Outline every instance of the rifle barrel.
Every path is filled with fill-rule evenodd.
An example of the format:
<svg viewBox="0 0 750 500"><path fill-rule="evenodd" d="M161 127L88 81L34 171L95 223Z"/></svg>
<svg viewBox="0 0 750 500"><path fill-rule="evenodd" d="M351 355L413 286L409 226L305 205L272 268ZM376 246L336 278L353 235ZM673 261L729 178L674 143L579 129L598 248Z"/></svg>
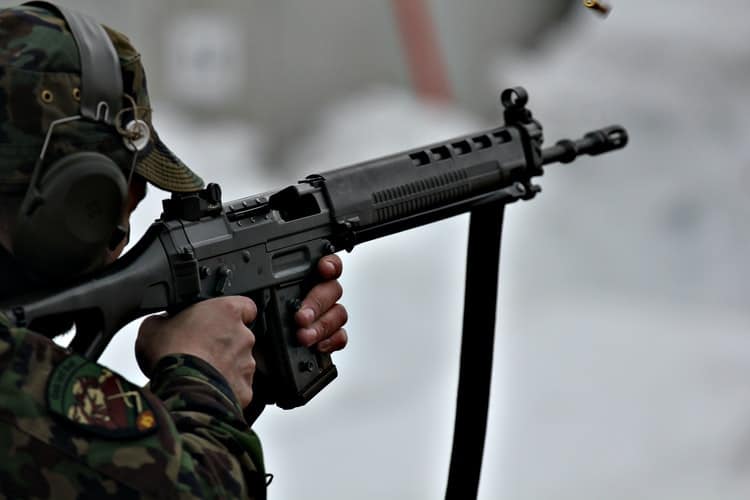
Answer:
<svg viewBox="0 0 750 500"><path fill-rule="evenodd" d="M578 156L585 154L593 156L625 147L628 142L628 135L626 130L621 126L617 125L613 125L586 133L582 138L574 141L566 139L560 140L553 146L546 148L542 151L543 163L544 165L557 162L564 163L570 163Z"/></svg>

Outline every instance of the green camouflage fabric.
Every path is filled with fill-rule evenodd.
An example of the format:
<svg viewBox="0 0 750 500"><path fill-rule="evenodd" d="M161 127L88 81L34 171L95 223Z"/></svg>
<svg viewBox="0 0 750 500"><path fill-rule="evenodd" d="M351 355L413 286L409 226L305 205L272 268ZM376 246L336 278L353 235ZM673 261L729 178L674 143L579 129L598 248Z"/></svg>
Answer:
<svg viewBox="0 0 750 500"><path fill-rule="evenodd" d="M259 440L243 420L242 413L224 378L209 365L197 358L184 355L166 356L156 365L149 390L137 388L118 375L97 364L70 353L44 337L24 329L12 328L6 318L0 315L0 449L4 450L0 464L0 499L44 498L69 499L134 498L174 499L193 498L266 498L265 476ZM69 402L55 408L56 396L70 388ZM116 408L140 417L135 421L118 420Z"/></svg>
<svg viewBox="0 0 750 500"><path fill-rule="evenodd" d="M80 114L80 62L76 44L63 19L39 7L19 6L0 10L0 194L22 193L26 190L35 162L42 150L45 135L52 121ZM153 127L144 71L139 54L123 34L104 26L117 51L122 71L124 92L135 100L138 117L147 122L151 130L151 139L145 150L140 152L135 171L159 188L174 192L189 192L203 188L203 181L182 162L162 143ZM111 158L127 173L131 167L133 153L127 149L115 128L101 123L79 120L55 126L45 161L45 165L67 154L80 151L97 151ZM132 102L123 95L123 108L129 110L121 114L120 126L127 124L134 116Z"/></svg>

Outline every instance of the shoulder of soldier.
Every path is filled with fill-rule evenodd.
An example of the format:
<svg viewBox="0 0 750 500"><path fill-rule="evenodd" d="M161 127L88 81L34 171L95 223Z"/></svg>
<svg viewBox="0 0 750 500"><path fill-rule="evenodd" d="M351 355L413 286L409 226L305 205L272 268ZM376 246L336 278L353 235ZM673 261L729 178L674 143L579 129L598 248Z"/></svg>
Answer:
<svg viewBox="0 0 750 500"><path fill-rule="evenodd" d="M210 373L199 378L195 373L208 371L194 360L177 358L164 382L167 386L180 386L180 405L186 411L173 413L169 402L135 385L106 367L69 352L45 337L12 325L8 318L0 315L0 393L7 396L0 399L0 442L7 443L5 451L12 460L0 462L4 493L47 498L57 491L79 492L93 484L101 485L101 496L134 497L150 496L175 497L222 497L233 491L240 496L262 492L262 456L258 443L248 442L255 436L228 415L231 411ZM184 433L196 436L211 435L210 439L184 438ZM41 467L38 457L47 457ZM184 385L199 384L189 388Z"/></svg>
<svg viewBox="0 0 750 500"><path fill-rule="evenodd" d="M96 485L102 497L134 498L158 493L154 481L164 493L170 490L170 484L162 468L178 447L170 435L157 432L160 422L166 431L170 426L166 412L155 407L161 403L153 398L147 399L139 388L105 367L69 352L49 339L25 328L16 328L6 315L0 314L0 397L0 442L4 443L6 460L0 461L1 491L10 498L73 496ZM161 457L160 464L154 463L156 457Z"/></svg>

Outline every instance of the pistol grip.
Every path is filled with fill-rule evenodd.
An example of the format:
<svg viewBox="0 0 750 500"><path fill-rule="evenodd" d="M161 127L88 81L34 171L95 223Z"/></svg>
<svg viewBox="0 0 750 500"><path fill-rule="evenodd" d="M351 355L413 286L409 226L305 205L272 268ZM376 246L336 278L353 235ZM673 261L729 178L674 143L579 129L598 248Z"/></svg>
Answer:
<svg viewBox="0 0 750 500"><path fill-rule="evenodd" d="M305 347L298 342L296 334L298 327L294 318L296 306L312 287L305 279L281 285L264 291L259 307L259 319L253 328L256 338L254 353L257 365L254 387L254 397L263 398L267 404L274 403L285 410L304 405L334 379L337 375L337 370L331 359L330 354L320 352L314 347Z"/></svg>

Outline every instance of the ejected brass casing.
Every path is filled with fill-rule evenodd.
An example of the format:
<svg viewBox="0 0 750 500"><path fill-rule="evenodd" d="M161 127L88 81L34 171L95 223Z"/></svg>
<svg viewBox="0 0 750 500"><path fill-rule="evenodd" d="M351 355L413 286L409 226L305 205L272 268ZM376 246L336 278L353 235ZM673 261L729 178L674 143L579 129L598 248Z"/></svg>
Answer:
<svg viewBox="0 0 750 500"><path fill-rule="evenodd" d="M584 0L583 2L584 6L599 13L600 14L606 16L610 12L611 8L609 5L603 3L596 0Z"/></svg>

